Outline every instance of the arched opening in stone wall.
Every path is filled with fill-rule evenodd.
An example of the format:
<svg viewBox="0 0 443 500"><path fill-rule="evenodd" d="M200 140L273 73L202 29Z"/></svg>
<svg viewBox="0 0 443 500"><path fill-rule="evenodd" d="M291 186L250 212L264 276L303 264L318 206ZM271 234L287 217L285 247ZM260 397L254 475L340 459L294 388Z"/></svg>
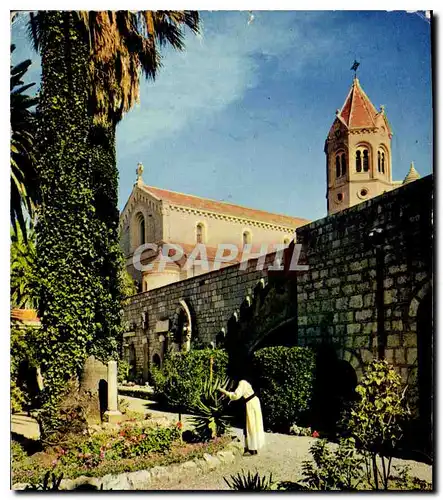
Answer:
<svg viewBox="0 0 443 500"><path fill-rule="evenodd" d="M433 329L432 293L430 290L420 303L417 313L417 353L418 375L419 412L421 441L424 445L425 449L430 452L432 450L433 414Z"/></svg>
<svg viewBox="0 0 443 500"><path fill-rule="evenodd" d="M153 355L152 361L153 365L157 368L160 368L161 366L161 361L160 357L157 353Z"/></svg>
<svg viewBox="0 0 443 500"><path fill-rule="evenodd" d="M296 318L289 318L278 325L271 330L264 336L263 336L253 348L254 352L265 347L278 346L286 346L288 347L297 345L297 327Z"/></svg>
<svg viewBox="0 0 443 500"><path fill-rule="evenodd" d="M193 336L193 329L194 323L190 307L186 301L180 298L178 307L176 309L171 322L171 331L173 335L173 341L176 345L179 351L189 351L191 347L191 341Z"/></svg>
<svg viewBox="0 0 443 500"><path fill-rule="evenodd" d="M333 345L321 345L316 348L316 374L311 408L312 412L309 424L317 430L330 435L335 435L339 422L344 411L355 399L356 395L355 391L358 381L356 371L350 362L339 358Z"/></svg>

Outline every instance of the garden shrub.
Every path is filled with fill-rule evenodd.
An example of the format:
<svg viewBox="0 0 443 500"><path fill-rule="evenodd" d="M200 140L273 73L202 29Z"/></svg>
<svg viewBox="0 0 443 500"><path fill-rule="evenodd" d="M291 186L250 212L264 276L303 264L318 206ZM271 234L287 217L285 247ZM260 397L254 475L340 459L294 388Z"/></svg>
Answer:
<svg viewBox="0 0 443 500"><path fill-rule="evenodd" d="M11 400L11 408L13 412L17 412L28 409L32 406L37 406L37 399L38 395L37 380L33 375L38 364L39 339L41 335L41 329L34 327L27 327L14 320L11 324L10 351L10 378Z"/></svg>
<svg viewBox="0 0 443 500"><path fill-rule="evenodd" d="M122 383L124 381L128 381L129 379L130 366L128 362L127 361L122 359L118 361L118 372L117 376L118 380L118 383Z"/></svg>
<svg viewBox="0 0 443 500"><path fill-rule="evenodd" d="M256 375L256 384L259 389L262 409L266 427L275 430L282 430L287 431L294 422L298 423L309 408L312 397L315 372L315 352L309 348L276 346L261 349L255 353L253 363Z"/></svg>
<svg viewBox="0 0 443 500"><path fill-rule="evenodd" d="M322 439L318 440L311 445L310 452L315 462L308 460L303 462L302 468L304 476L299 485L301 490L320 490L324 491L341 490L350 491L357 490L364 481L363 462L363 457L358 455L353 438L341 439L338 447L333 453L329 448L326 440Z"/></svg>
<svg viewBox="0 0 443 500"><path fill-rule="evenodd" d="M223 378L226 374L228 359L227 353L222 350L203 349L181 353L171 353L165 359L161 369L154 367L151 370L151 375L156 396L160 402L179 412L192 412L193 408L198 404L203 387L204 381L209 378L210 371L211 357L213 359L212 370L213 376Z"/></svg>
<svg viewBox="0 0 443 500"><path fill-rule="evenodd" d="M368 482L377 490L382 489L388 489L392 456L402 436L402 426L409 413L405 398L406 387L403 386L400 375L395 371L394 367L388 364L386 360L379 360L375 359L369 364L361 380L356 389L359 399L344 416L343 425L354 439L364 455ZM381 457L381 469L378 464L377 455Z"/></svg>

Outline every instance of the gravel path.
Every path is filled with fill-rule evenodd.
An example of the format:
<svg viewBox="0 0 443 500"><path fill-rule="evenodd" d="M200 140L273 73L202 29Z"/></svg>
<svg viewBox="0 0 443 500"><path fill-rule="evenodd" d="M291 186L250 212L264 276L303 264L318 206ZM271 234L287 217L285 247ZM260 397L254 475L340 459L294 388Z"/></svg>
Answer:
<svg viewBox="0 0 443 500"><path fill-rule="evenodd" d="M204 490L208 491L221 490L230 490L223 478L229 478L242 470L254 473L258 471L261 475L272 473L273 480L295 481L300 479L302 462L310 457L309 448L316 439L309 437L302 437L273 433L266 433L266 446L258 455L241 457L233 463L222 465L210 472L200 475L189 474L178 480L172 482L162 481L156 482L152 489L159 490ZM151 409L154 402L126 396L119 396L119 399L126 400L131 410L151 414L155 418L166 419L176 423L178 414ZM33 418L22 415L14 415L11 422L13 431L32 437L38 432L38 426ZM402 460L393 458L392 465L402 466L410 465L412 475L432 483L432 467L423 463L407 460ZM182 415L182 419L185 429L191 427L189 415ZM231 433L243 440L241 429L232 428Z"/></svg>
<svg viewBox="0 0 443 500"><path fill-rule="evenodd" d="M173 482L158 482L155 486L155 490L204 490L209 491L230 489L223 479L236 474L242 470L254 473L258 471L261 475L272 473L273 480L290 481L300 480L303 460L310 459L309 448L316 439L309 437L302 437L271 433L266 433L266 447L258 455L242 457L232 464L220 466L215 470L202 475L187 476ZM429 465L417 462L393 459L393 465L411 465L411 474L427 481L432 482L432 471Z"/></svg>

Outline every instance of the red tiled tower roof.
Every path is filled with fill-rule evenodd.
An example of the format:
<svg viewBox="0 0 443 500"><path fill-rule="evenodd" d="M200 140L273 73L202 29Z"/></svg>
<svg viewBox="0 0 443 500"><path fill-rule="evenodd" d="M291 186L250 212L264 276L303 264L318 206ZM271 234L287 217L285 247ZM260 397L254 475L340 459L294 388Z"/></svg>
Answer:
<svg viewBox="0 0 443 500"><path fill-rule="evenodd" d="M214 212L237 217L251 219L296 229L295 228L306 224L310 221L306 219L271 213L262 210L258 210L228 203L209 199L150 186L146 185L140 185L142 189L157 198L171 203L169 204L198 209L205 211Z"/></svg>
<svg viewBox="0 0 443 500"><path fill-rule="evenodd" d="M354 78L352 86L343 106L337 115L348 128L371 128L376 127L375 119L380 114L365 93L360 85L358 78Z"/></svg>

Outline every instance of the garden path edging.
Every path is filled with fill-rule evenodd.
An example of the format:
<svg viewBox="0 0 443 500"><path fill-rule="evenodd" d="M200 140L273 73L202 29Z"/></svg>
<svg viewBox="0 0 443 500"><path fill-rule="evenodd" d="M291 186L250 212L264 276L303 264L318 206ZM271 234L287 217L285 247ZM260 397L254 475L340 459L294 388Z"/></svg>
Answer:
<svg viewBox="0 0 443 500"><path fill-rule="evenodd" d="M181 476L189 473L198 474L214 470L219 466L235 462L243 453L243 445L237 438L231 442L222 450L213 455L205 453L202 458L198 458L181 463L164 466L156 466L150 469L116 474L108 474L102 477L96 477L80 476L74 479L62 479L60 486L60 490L72 490L82 486L92 486L98 489L119 491L124 490L145 490L149 487L155 486L156 480L163 480L172 481ZM17 483L12 485L12 490L24 490L28 485L25 483Z"/></svg>

